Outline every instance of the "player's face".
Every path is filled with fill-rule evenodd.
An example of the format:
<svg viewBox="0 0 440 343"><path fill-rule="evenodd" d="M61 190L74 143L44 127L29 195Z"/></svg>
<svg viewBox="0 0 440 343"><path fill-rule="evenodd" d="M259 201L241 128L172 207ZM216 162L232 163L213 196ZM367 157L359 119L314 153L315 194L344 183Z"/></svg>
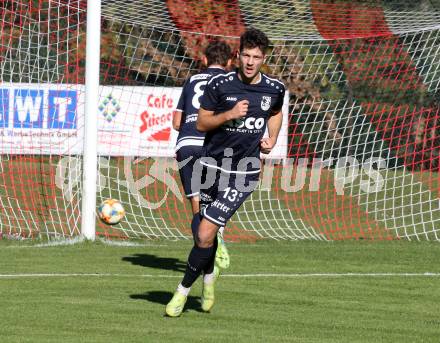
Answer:
<svg viewBox="0 0 440 343"><path fill-rule="evenodd" d="M240 52L239 57L240 69L243 76L247 79L252 81L258 73L264 61L264 55L260 48L256 47L251 49L245 48Z"/></svg>

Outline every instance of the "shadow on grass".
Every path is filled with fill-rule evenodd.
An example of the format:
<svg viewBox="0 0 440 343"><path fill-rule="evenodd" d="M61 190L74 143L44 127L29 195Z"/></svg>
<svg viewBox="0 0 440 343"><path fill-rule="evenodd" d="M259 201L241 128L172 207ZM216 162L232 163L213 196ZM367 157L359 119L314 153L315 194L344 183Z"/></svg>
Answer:
<svg viewBox="0 0 440 343"><path fill-rule="evenodd" d="M122 260L128 262L132 263L134 265L138 265L144 267L154 268L159 269L176 271L185 272L186 264L187 263L175 258L167 258L159 257L155 255L145 254L133 254L135 255L123 257Z"/></svg>
<svg viewBox="0 0 440 343"><path fill-rule="evenodd" d="M165 258L149 254L132 254L134 255L122 257L122 261L129 262L135 265L151 268L180 272L184 273L186 268L186 263L176 258L165 257ZM144 300L165 305L171 300L174 293L162 291L151 291L141 294L131 294L130 299ZM199 297L188 296L184 311L191 310L201 311L201 302Z"/></svg>
<svg viewBox="0 0 440 343"><path fill-rule="evenodd" d="M165 306L171 299L174 293L163 291L151 291L141 294L134 294L130 295L130 299L142 300L146 300L152 302L161 304ZM188 296L184 311L185 312L188 310L194 310L202 313L201 306L201 302L200 297Z"/></svg>

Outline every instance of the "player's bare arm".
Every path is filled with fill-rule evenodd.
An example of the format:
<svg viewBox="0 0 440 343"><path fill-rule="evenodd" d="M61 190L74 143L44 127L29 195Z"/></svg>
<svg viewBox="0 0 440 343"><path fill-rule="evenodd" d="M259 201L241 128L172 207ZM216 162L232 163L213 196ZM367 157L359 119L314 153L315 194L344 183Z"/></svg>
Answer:
<svg viewBox="0 0 440 343"><path fill-rule="evenodd" d="M260 151L265 154L269 154L275 145L276 144L281 127L282 123L282 111L279 111L279 112L271 116L268 120L267 124L268 130L268 134L269 136L262 139L261 138L260 145Z"/></svg>
<svg viewBox="0 0 440 343"><path fill-rule="evenodd" d="M180 111L176 111L176 109L173 113L172 125L174 130L179 131L180 129L181 120L182 116L182 112Z"/></svg>
<svg viewBox="0 0 440 343"><path fill-rule="evenodd" d="M197 123L197 130L204 132L212 130L218 128L226 122L234 119L238 119L246 116L248 110L249 100L242 100L237 102L235 106L230 110L219 114L214 114L214 111L209 111L202 108L199 109Z"/></svg>

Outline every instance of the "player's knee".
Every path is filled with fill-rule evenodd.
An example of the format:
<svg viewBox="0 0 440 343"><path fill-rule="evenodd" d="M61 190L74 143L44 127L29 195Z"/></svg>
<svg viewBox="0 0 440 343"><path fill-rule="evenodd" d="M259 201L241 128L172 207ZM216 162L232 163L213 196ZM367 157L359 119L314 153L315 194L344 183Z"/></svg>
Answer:
<svg viewBox="0 0 440 343"><path fill-rule="evenodd" d="M202 225L201 224L197 233L196 242L197 240L197 245L202 248L207 248L212 246L216 237L216 233L217 231L215 227L211 228L212 227L206 227Z"/></svg>
<svg viewBox="0 0 440 343"><path fill-rule="evenodd" d="M212 237L203 233L199 232L197 238L197 245L202 248L206 248L211 247L214 243L214 238L216 237Z"/></svg>
<svg viewBox="0 0 440 343"><path fill-rule="evenodd" d="M203 239L198 241L197 246L201 248L208 248L214 245L214 240L203 240Z"/></svg>

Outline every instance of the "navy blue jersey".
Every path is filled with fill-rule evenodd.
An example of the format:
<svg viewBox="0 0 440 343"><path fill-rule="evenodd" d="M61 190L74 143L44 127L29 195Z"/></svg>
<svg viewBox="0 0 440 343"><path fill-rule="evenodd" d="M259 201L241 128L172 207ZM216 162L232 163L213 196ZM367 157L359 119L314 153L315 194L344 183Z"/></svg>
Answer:
<svg viewBox="0 0 440 343"><path fill-rule="evenodd" d="M183 146L203 146L203 144L205 133L197 130L196 125L200 105L199 100L203 93L205 87L211 77L226 72L220 68L208 68L201 73L193 75L185 82L176 110L182 112L181 122L176 147L176 152Z"/></svg>
<svg viewBox="0 0 440 343"><path fill-rule="evenodd" d="M223 113L233 108L241 100L249 100L248 111L245 117L229 121L218 128L208 132L205 138L203 156L208 158L201 163L206 166L220 169L226 172L245 174L260 172L260 141L263 137L266 128L267 120L271 115L279 112L282 108L285 92L283 83L260 72L260 81L255 84L245 84L238 77L237 71L215 76L210 79L200 100L201 108L215 113ZM233 159L230 165L221 160L225 158ZM216 161L217 165L212 165L212 158Z"/></svg>

